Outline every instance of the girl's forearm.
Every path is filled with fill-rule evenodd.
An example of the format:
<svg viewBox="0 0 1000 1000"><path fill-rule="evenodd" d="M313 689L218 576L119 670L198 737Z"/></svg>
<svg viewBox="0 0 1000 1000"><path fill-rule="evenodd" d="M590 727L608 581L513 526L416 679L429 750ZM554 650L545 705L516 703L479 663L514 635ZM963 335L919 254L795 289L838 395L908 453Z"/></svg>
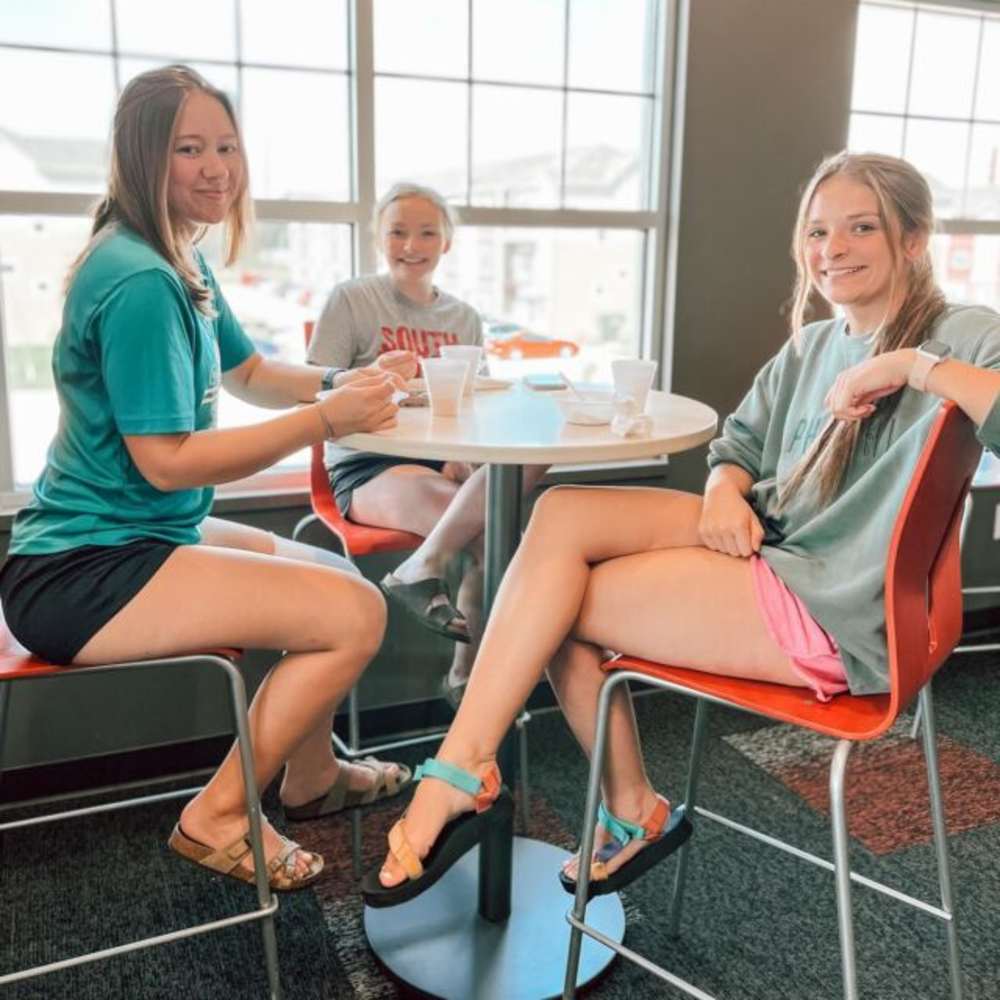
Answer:
<svg viewBox="0 0 1000 1000"><path fill-rule="evenodd" d="M244 427L205 430L181 435L129 436L126 442L133 460L146 479L156 488L165 492L220 484L244 478L268 468L284 457L323 439L326 435L326 428L318 407L312 404L260 423Z"/></svg>
<svg viewBox="0 0 1000 1000"><path fill-rule="evenodd" d="M982 425L996 401L1000 388L1000 371L977 367L950 357L934 367L927 376L926 390L945 399L954 401L978 426Z"/></svg>

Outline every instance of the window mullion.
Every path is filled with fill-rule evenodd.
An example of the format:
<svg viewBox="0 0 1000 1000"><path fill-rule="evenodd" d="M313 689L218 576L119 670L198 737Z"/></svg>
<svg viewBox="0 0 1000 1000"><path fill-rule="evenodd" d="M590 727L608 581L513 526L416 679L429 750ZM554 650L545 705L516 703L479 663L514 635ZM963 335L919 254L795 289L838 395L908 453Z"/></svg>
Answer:
<svg viewBox="0 0 1000 1000"><path fill-rule="evenodd" d="M373 0L354 0L351 30L352 54L352 101L354 193L358 203L360 220L368 220L373 213L376 200L375 184L374 51ZM375 235L364 221L354 226L355 269L358 274L373 273L377 266Z"/></svg>
<svg viewBox="0 0 1000 1000"><path fill-rule="evenodd" d="M647 289L644 313L644 354L658 361L659 387L669 392L672 385L672 370L678 252L676 226L672 223L679 217L681 190L680 166L682 159L690 0L664 0L660 6L657 38L662 60L658 81L659 121L651 154L656 165L656 184L655 225L652 254L647 240L645 282Z"/></svg>
<svg viewBox="0 0 1000 1000"><path fill-rule="evenodd" d="M3 431L0 435L0 502L5 495L13 494L14 488L14 472L12 430L13 426L10 387L6 362L6 330L4 318L3 271L2 247L0 249L0 415L3 419Z"/></svg>

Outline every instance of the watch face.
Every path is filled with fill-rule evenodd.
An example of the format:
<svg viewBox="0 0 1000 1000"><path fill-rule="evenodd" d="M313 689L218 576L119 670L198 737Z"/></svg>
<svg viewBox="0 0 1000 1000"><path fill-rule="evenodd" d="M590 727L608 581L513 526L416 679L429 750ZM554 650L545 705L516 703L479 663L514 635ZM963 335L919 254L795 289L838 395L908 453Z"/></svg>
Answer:
<svg viewBox="0 0 1000 1000"><path fill-rule="evenodd" d="M927 355L931 355L939 360L946 358L951 354L951 346L939 340L929 340L920 345L919 350Z"/></svg>

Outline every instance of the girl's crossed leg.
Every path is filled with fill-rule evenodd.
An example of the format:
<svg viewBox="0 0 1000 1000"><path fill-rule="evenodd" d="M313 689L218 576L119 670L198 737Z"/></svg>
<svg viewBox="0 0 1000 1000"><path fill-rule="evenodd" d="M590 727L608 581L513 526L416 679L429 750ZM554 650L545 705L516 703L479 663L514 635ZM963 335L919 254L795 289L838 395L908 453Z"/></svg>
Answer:
<svg viewBox="0 0 1000 1000"><path fill-rule="evenodd" d="M597 699L603 678L599 666L603 648L716 673L801 685L784 652L773 643L757 609L748 561L705 549L698 538L701 497L669 490L560 487L539 499L526 534L499 590L464 701L437 757L477 774L494 760L500 741L546 668L571 728L587 754L593 744ZM620 687L612 706L603 787L608 810L635 824L646 818L657 800L645 774L628 692ZM406 836L419 857L427 853L445 822L471 807L469 796L439 781L420 783L405 819ZM380 878L385 886L403 881L404 874L390 855ZM626 861L643 843L634 841L608 864L609 873Z"/></svg>

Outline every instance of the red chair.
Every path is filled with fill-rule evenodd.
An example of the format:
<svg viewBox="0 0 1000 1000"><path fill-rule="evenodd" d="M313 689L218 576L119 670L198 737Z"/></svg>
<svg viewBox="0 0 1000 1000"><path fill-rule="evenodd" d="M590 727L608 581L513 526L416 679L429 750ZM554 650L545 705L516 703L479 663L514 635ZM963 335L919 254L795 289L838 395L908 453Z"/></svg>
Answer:
<svg viewBox="0 0 1000 1000"><path fill-rule="evenodd" d="M229 691L240 752L249 818L249 829L257 880L258 907L254 910L62 960L34 966L0 976L0 986L66 968L115 956L143 948L152 947L248 921L260 921L272 1000L280 1000L281 992L273 915L279 906L267 882L261 827L261 810L252 759L244 681L235 663L240 653L231 650L198 652L182 656L81 667L61 667L32 656L18 643L7 627L0 608L0 775L2 766L6 719L10 689L13 684L40 678L92 677L114 670L133 670L137 668L175 668L186 664L203 663L222 668L229 680ZM0 823L0 836L7 831L193 795L198 788L181 790L106 803ZM30 905L25 901L17 901L16 906Z"/></svg>
<svg viewBox="0 0 1000 1000"><path fill-rule="evenodd" d="M688 816L716 821L834 872L845 999L858 998L851 904L851 880L939 918L946 924L953 1000L961 998L961 976L945 825L939 779L930 681L961 635L960 526L965 498L981 452L971 423L953 403L945 403L935 419L898 514L887 558L885 608L891 687L887 694L868 696L841 695L825 705L801 688L723 677L624 656L606 665L609 675L602 689L581 842L581 856L590 857L599 796L599 781L605 746L607 711L614 686L633 680L698 698L685 800ZM838 739L829 773L834 863L697 806L695 798L710 703L734 707ZM923 733L942 905L931 905L850 871L843 777L853 742L877 739L891 727L900 712L918 696L924 719ZM564 997L573 997L582 933L586 933L685 992L702 997L708 995L632 951L597 934L584 922L589 868L582 865L574 906L567 918L572 927ZM694 838L681 850L668 920L669 933L677 934L690 845Z"/></svg>

